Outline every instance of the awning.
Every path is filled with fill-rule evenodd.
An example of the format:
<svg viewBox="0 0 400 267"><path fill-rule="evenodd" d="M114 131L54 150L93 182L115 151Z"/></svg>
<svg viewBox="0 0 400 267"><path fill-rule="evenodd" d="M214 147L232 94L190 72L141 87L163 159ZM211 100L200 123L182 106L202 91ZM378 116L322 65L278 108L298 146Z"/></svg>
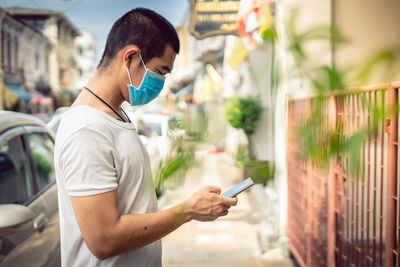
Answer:
<svg viewBox="0 0 400 267"><path fill-rule="evenodd" d="M29 93L25 91L21 88L19 86L6 84L6 88L7 86L12 92L16 94L19 98L27 103L29 103L31 100L32 99L32 95Z"/></svg>

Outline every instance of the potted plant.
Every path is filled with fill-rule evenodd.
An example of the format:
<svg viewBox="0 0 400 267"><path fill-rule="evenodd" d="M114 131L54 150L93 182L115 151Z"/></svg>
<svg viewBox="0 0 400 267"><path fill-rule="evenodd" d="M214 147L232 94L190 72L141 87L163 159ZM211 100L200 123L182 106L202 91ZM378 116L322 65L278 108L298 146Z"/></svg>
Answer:
<svg viewBox="0 0 400 267"><path fill-rule="evenodd" d="M273 174L273 168L269 162L261 161L256 160L252 146L251 137L261 116L263 109L259 97L251 96L244 97L232 97L225 108L225 114L228 121L233 128L242 129L246 136L248 143L248 152L245 156L243 162L245 179L250 175L256 183L265 183Z"/></svg>

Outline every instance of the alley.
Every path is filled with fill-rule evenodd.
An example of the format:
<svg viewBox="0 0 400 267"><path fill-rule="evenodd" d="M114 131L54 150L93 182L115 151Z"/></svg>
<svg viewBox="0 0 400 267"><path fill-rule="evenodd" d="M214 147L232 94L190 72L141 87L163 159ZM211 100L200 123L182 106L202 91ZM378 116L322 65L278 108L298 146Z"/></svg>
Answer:
<svg viewBox="0 0 400 267"><path fill-rule="evenodd" d="M257 186L250 191L240 194L237 206L231 208L228 215L213 222L201 222L191 221L163 239L163 266L167 267L190 266L188 267L203 266L293 266L289 259L266 258L262 256L257 234L261 219L261 214L254 193ZM184 185L178 189L169 191L159 200L160 210L188 197L199 188L206 185L213 185L218 186L224 191L242 180L240 168L234 166L232 158L227 153L213 153L211 149L204 149L196 152L196 165L187 173Z"/></svg>

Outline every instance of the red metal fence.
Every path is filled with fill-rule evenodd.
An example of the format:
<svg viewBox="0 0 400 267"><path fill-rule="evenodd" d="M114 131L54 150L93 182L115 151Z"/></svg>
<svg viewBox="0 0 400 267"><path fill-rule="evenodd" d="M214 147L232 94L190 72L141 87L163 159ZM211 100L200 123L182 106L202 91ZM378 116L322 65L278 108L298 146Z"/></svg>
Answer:
<svg viewBox="0 0 400 267"><path fill-rule="evenodd" d="M400 102L398 91L400 87L400 82L394 82L389 84L385 84L343 91L326 98L322 103L314 98L289 101L288 150L288 230L291 251L301 266L400 266L400 186L398 136L398 114L389 111ZM324 130L339 124L344 127L335 127L340 130L336 133L342 139L348 139L360 129L371 128L376 124L378 130L361 145L360 170L356 178L349 170L349 153L342 153L324 170L313 165L312 161L305 159L302 141L297 134L299 128L311 114L317 105L321 105L322 115L326 124L319 128L314 128L315 134L324 134ZM386 112L383 117L374 125L374 114L370 114L372 104Z"/></svg>

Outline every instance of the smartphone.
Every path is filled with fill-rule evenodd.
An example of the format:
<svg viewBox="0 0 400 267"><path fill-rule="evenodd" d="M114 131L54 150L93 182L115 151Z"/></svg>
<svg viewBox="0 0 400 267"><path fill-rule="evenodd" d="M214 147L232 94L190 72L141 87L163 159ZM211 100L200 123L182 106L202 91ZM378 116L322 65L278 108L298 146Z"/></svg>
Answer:
<svg viewBox="0 0 400 267"><path fill-rule="evenodd" d="M250 176L249 178L248 178L235 186L229 190L222 194L222 196L227 197L233 197L237 195L250 187L255 184L254 183Z"/></svg>

